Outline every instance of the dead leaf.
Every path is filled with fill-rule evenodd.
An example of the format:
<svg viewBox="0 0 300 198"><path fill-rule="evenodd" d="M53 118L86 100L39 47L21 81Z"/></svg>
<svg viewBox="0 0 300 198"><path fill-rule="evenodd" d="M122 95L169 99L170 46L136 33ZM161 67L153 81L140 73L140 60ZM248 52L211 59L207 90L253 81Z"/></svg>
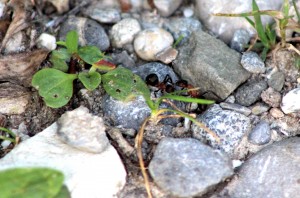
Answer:
<svg viewBox="0 0 300 198"><path fill-rule="evenodd" d="M30 25L30 17L32 10L32 4L30 0L11 0L8 5L10 7L12 7L13 11L13 19L9 26L9 27L1 44L0 51L2 52L4 48L8 41L12 36L20 31L24 30L26 28Z"/></svg>
<svg viewBox="0 0 300 198"><path fill-rule="evenodd" d="M21 53L13 55L8 55L0 57L0 81L7 81L18 84L23 85L27 87L31 86L31 82L33 74L36 72L39 66L46 58L49 52L48 50L42 49L38 49L31 52Z"/></svg>
<svg viewBox="0 0 300 198"><path fill-rule="evenodd" d="M69 10L69 0L44 0L44 2L48 2L52 3L57 10L59 14L61 14Z"/></svg>

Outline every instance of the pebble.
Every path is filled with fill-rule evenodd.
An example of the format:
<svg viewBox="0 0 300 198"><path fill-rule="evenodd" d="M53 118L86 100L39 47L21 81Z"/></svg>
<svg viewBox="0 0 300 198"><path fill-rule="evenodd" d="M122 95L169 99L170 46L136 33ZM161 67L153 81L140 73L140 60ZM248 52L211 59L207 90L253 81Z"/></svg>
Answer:
<svg viewBox="0 0 300 198"><path fill-rule="evenodd" d="M223 17L213 16L213 14L218 13L239 13L248 12L252 11L252 0L225 0L221 1L217 0L195 0L195 11L200 20L203 21L204 25L207 29L215 34L219 38L225 42L230 43L236 30L243 29L248 30L252 37L256 34L256 30L251 26L249 22L240 17ZM274 0L272 1L257 1L258 7L262 10L280 10L283 2L282 0ZM272 17L262 16L263 26L267 24L272 22Z"/></svg>
<svg viewBox="0 0 300 198"><path fill-rule="evenodd" d="M102 51L106 51L109 47L110 46L110 42L108 37L104 29L100 24L95 21L94 20L81 17L77 17L71 16L61 25L59 32L59 39L61 40L65 40L65 36L69 31L73 30L77 31L79 38L79 45L82 46L89 45L93 45L97 47Z"/></svg>
<svg viewBox="0 0 300 198"><path fill-rule="evenodd" d="M251 36L247 30L243 29L239 29L235 31L232 39L230 43L230 47L235 50L239 52L243 52L245 50L246 46L249 42L251 38Z"/></svg>
<svg viewBox="0 0 300 198"><path fill-rule="evenodd" d="M244 84L238 88L235 95L236 99L236 102L244 106L249 106L256 102L258 100L259 100L261 94L266 88L267 90L267 82L266 82L263 80L252 80Z"/></svg>
<svg viewBox="0 0 300 198"><path fill-rule="evenodd" d="M251 110L252 114L256 115L260 115L265 112L267 112L270 108L269 106L264 103L259 102L255 104L251 107Z"/></svg>
<svg viewBox="0 0 300 198"><path fill-rule="evenodd" d="M268 82L268 85L277 91L281 91L284 85L285 80L285 76L284 73L279 71L276 71L272 73L268 79L267 84Z"/></svg>
<svg viewBox="0 0 300 198"><path fill-rule="evenodd" d="M26 45L28 44L28 40L24 32L18 32L14 34L13 34L11 38L8 41L5 46L4 50L4 54L8 54L19 53L24 51L30 46Z"/></svg>
<svg viewBox="0 0 300 198"><path fill-rule="evenodd" d="M280 118L284 117L284 113L278 108L271 108L269 112L272 117L276 118Z"/></svg>
<svg viewBox="0 0 300 198"><path fill-rule="evenodd" d="M183 9L183 13L184 17L189 18L193 16L194 14L194 9L191 7L186 7Z"/></svg>
<svg viewBox="0 0 300 198"><path fill-rule="evenodd" d="M174 71L184 79L186 80L195 87L199 87L202 92L208 92L213 93L215 100L223 100L229 96L237 87L248 79L251 74L241 67L240 62L240 54L234 50L231 49L221 41L200 30L197 30L191 34L189 41L178 47L179 53L177 58L173 63Z"/></svg>
<svg viewBox="0 0 300 198"><path fill-rule="evenodd" d="M104 151L108 147L109 143L107 136L106 138L105 127L102 118L89 114L89 110L81 105L80 107L72 111L69 111L65 113L59 118L57 122L58 128L57 134L65 143L78 149L84 151L94 153L100 153Z"/></svg>
<svg viewBox="0 0 300 198"><path fill-rule="evenodd" d="M248 198L254 197L282 198L299 197L300 190L299 187L299 181L300 175L299 168L300 158L298 157L300 154L300 137L294 137L270 145L249 158L240 168L237 173L239 177L234 177L230 182L216 197Z"/></svg>
<svg viewBox="0 0 300 198"><path fill-rule="evenodd" d="M0 19L4 14L4 10L6 6L4 2L0 2Z"/></svg>
<svg viewBox="0 0 300 198"><path fill-rule="evenodd" d="M135 67L135 63L134 59L130 56L126 50L121 51L120 53L116 52L112 54L111 53L111 57L112 59L110 61L117 65L121 65L125 67L126 68L133 68Z"/></svg>
<svg viewBox="0 0 300 198"><path fill-rule="evenodd" d="M249 142L256 145L263 145L269 143L271 139L271 134L270 127L268 123L264 121L260 121L252 130L249 134L248 137Z"/></svg>
<svg viewBox="0 0 300 198"><path fill-rule="evenodd" d="M232 175L233 171L231 161L226 155L205 145L199 141L191 138L178 139L172 138L165 138L161 140L156 149L153 157L150 163L149 168L150 173L155 183L165 191L175 196L182 197L186 197L201 196L216 185Z"/></svg>
<svg viewBox="0 0 300 198"><path fill-rule="evenodd" d="M241 65L248 71L252 73L258 74L259 73L264 73L266 69L263 61L259 56L257 53L250 51L246 52L244 52L241 59Z"/></svg>
<svg viewBox="0 0 300 198"><path fill-rule="evenodd" d="M142 96L139 96L132 100L127 102L120 101L113 98L107 95L103 98L103 111L104 115L110 119L114 125L119 127L126 128L132 128L138 131L140 127L145 118L149 116L150 114L150 109Z"/></svg>
<svg viewBox="0 0 300 198"><path fill-rule="evenodd" d="M107 148L102 153L98 154L82 151L67 144L57 135L57 124L55 123L39 133L27 140L22 142L4 157L0 159L0 168L1 170L20 167L46 167L55 169L63 172L65 178L64 182L70 192L72 198L93 197L113 197L124 187L126 180L126 172L117 151L109 144ZM82 134L83 136L88 134Z"/></svg>
<svg viewBox="0 0 300 198"><path fill-rule="evenodd" d="M287 114L299 111L300 109L300 88L297 88L290 91L284 96L283 95L281 106L282 111L286 114Z"/></svg>
<svg viewBox="0 0 300 198"><path fill-rule="evenodd" d="M50 51L55 50L57 46L56 44L56 40L55 36L45 33L42 33L37 40L37 44L40 48L43 47L49 50Z"/></svg>
<svg viewBox="0 0 300 198"><path fill-rule="evenodd" d="M153 3L158 11L159 14L164 17L167 17L173 14L176 9L181 5L182 1L183 0L153 0Z"/></svg>
<svg viewBox="0 0 300 198"><path fill-rule="evenodd" d="M234 104L223 102L219 104L223 109L231 110L235 111L239 113L241 113L247 116L251 114L251 110L248 108L238 104Z"/></svg>
<svg viewBox="0 0 300 198"><path fill-rule="evenodd" d="M279 107L281 102L281 94L273 89L274 88L269 87L268 89L262 92L261 97L264 102L272 107Z"/></svg>
<svg viewBox="0 0 300 198"><path fill-rule="evenodd" d="M216 135L220 137L220 142L218 142L206 132L201 128L195 124L192 124L192 134L194 138L204 141L209 141L209 144L213 147L224 151L231 156L233 156L236 148L237 148L243 137L249 132L251 128L250 119L244 115L230 110L224 110L217 105L213 105L201 115L196 119L205 124L209 128L216 133Z"/></svg>
<svg viewBox="0 0 300 198"><path fill-rule="evenodd" d="M134 40L134 49L135 51L141 59L148 61L154 61L156 60L155 55L169 47L172 46L174 40L171 34L165 30L161 28L150 28L152 29L147 29L142 31L138 33Z"/></svg>
<svg viewBox="0 0 300 198"><path fill-rule="evenodd" d="M86 10L85 14L96 21L101 22L99 23L110 24L116 23L121 20L121 15L120 10L116 8L112 8L100 9L96 7L90 7Z"/></svg>
<svg viewBox="0 0 300 198"><path fill-rule="evenodd" d="M112 44L114 47L121 48L126 44L131 44L136 34L141 31L141 27L139 23L136 19L130 18L125 18L127 19L123 19L113 26L112 27L110 36L112 41Z"/></svg>
<svg viewBox="0 0 300 198"><path fill-rule="evenodd" d="M164 63L164 64L168 64L172 62L174 60L175 60L178 54L178 51L175 49L171 47L169 47L167 48L155 55L155 58L160 61Z"/></svg>
<svg viewBox="0 0 300 198"><path fill-rule="evenodd" d="M192 32L198 30L202 30L202 26L200 21L194 18L173 17L172 17L164 22L163 27L172 34L175 40L176 40L181 36L183 36L183 40L179 43L182 43L186 41L190 36Z"/></svg>

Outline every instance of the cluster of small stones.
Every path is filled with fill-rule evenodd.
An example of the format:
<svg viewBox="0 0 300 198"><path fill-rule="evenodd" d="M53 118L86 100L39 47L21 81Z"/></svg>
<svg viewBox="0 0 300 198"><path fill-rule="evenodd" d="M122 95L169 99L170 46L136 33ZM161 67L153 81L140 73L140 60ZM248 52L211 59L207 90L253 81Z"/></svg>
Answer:
<svg viewBox="0 0 300 198"><path fill-rule="evenodd" d="M299 149L299 139L294 137L300 133L300 100L299 71L294 67L295 61L293 54L285 50L278 50L275 55L264 62L256 52L245 52L244 46L248 43L253 35L253 30L248 24L228 19L219 19L210 15L216 10L223 12L241 12L251 5L251 1L226 1L196 0L195 6L183 4L182 0L153 0L157 13L150 10L151 6L142 1L132 1L131 12L122 12L117 1L94 2L76 16L70 16L61 24L57 37L44 32L38 37L36 43L39 48L56 49L56 40L64 40L68 31L75 30L79 33L79 45L94 45L112 57L111 61L115 64L128 68L145 80L146 76L153 73L157 74L160 83L169 75L173 83L182 78L205 93L205 96L216 100L217 104L211 105L204 113L197 115L197 120L209 127L218 137L212 136L204 128L185 120L184 124L177 119L166 119L163 124L151 125L146 128L143 149L145 160L148 154L153 157L149 164L149 172L154 182L159 188L152 186L155 197L187 197L207 195L220 186L225 186L219 193L211 196L252 197L283 197L287 195L294 197L300 193L295 184L298 177L297 169ZM150 115L150 110L141 96L125 104L106 95L104 97L100 88L92 92L82 89L74 96L75 103L88 107L94 115L104 116L105 122L89 115L93 125L66 113L58 122L60 138L73 147L82 151L96 153L101 150L106 150L109 144L105 136L104 129L97 131L91 136L77 134L81 126L71 122L77 119L91 130L108 123L117 131L109 130L108 134L118 146L121 153L136 162L136 156L133 152L134 137L144 119ZM12 86L2 82L0 91L8 93L19 91L20 94L0 97L0 123L8 123L21 137L28 134L28 128L31 122L38 119L42 112L49 112L49 117L54 116L55 112L47 111L35 112L35 118L28 120L20 119L26 112L26 107L33 107L29 90L17 85ZM15 35L8 43L4 53L21 53L28 48L29 43L24 41L26 36L23 32ZM138 193L140 189L134 182L128 182L124 189L119 193L119 197L139 197ZM259 2L259 6L268 9L278 9L282 2L277 0L272 3ZM192 110L192 105L175 103L182 110ZM207 33L201 23L212 32L222 41ZM172 46L182 35L183 39L176 47ZM8 143L4 140L1 147L8 147ZM92 148L85 145L89 141L93 142ZM219 185L230 178L233 180L223 185ZM58 12L64 12L57 2ZM278 181L284 181L285 186L280 186ZM3 60L0 57L0 72ZM241 177L234 177L236 172ZM240 171L234 168L241 166ZM166 103L161 107L169 107ZM137 179L130 175L131 180ZM2 7L0 3L0 17ZM293 178L289 180L286 175ZM234 10L234 6L240 9Z"/></svg>

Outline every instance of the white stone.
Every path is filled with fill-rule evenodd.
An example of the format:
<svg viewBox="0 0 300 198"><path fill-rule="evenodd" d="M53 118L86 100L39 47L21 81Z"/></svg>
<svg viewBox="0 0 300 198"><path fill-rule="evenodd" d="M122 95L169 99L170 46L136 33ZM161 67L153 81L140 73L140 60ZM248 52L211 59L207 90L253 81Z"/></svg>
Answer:
<svg viewBox="0 0 300 198"><path fill-rule="evenodd" d="M123 45L132 43L133 40L136 34L141 31L141 27L139 23L136 19L131 18L128 18L124 19L119 22L112 27L111 34L112 44L114 47L121 48L123 47Z"/></svg>
<svg viewBox="0 0 300 198"><path fill-rule="evenodd" d="M0 2L0 17L2 17L4 13L5 3L4 2Z"/></svg>
<svg viewBox="0 0 300 198"><path fill-rule="evenodd" d="M161 16L166 17L170 16L180 5L182 2L182 0L154 0L153 2L158 11Z"/></svg>
<svg viewBox="0 0 300 198"><path fill-rule="evenodd" d="M211 14L220 13L239 13L248 12L252 11L252 0L195 0L196 7L195 11L200 19L208 29L218 35L221 39L227 43L231 41L235 31L238 29L245 29L252 33L252 37L256 32L254 29L244 18L240 17L222 17L214 16ZM279 10L283 2L282 0L256 0L260 10ZM262 19L264 25L272 21L272 17L263 16Z"/></svg>
<svg viewBox="0 0 300 198"><path fill-rule="evenodd" d="M109 198L116 197L116 194L124 187L126 180L126 172L122 163L115 149L110 144L105 151L100 154L95 154L81 151L66 144L60 139L56 133L57 129L57 124L55 123L48 128L29 139L22 142L13 149L13 150L0 160L0 170L19 167L47 167L56 169L62 171L65 176L65 183L69 190L72 198L97 198L102 197Z"/></svg>
<svg viewBox="0 0 300 198"><path fill-rule="evenodd" d="M56 44L56 38L52 35L46 33L42 33L37 40L37 45L38 43L39 47L43 47L51 51L56 49L57 45Z"/></svg>
<svg viewBox="0 0 300 198"><path fill-rule="evenodd" d="M171 34L165 30L161 28L150 28L152 29L147 29L140 32L136 37L134 41L134 49L138 56L143 59L149 61L153 60L152 61L156 60L155 55L164 50L172 45L174 40Z"/></svg>
<svg viewBox="0 0 300 198"><path fill-rule="evenodd" d="M281 106L282 111L286 114L287 114L295 112L300 111L300 88L297 88L290 91L284 96L283 95Z"/></svg>

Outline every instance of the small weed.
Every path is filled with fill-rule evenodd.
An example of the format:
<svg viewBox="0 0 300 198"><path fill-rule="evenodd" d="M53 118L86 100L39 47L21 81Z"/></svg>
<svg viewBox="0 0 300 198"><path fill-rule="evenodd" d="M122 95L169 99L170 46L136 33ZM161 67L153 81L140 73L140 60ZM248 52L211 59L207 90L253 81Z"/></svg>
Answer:
<svg viewBox="0 0 300 198"><path fill-rule="evenodd" d="M5 136L1 136L0 134L0 140L6 140L12 142L13 144L17 144L18 143L18 139L19 139L12 131L6 128L2 127L0 127L0 131L3 131L9 135L9 137Z"/></svg>

